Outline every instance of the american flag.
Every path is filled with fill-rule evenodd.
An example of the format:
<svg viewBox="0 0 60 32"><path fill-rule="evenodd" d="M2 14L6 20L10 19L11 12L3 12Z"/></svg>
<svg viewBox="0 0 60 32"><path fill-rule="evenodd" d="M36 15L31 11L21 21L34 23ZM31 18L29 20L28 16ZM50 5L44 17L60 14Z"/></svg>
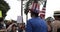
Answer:
<svg viewBox="0 0 60 32"><path fill-rule="evenodd" d="M30 10L36 13L39 13L40 5L39 3L32 2L32 6L29 7L31 7Z"/></svg>
<svg viewBox="0 0 60 32"><path fill-rule="evenodd" d="M45 18L46 6L46 2L48 1L45 1L42 9L39 14L40 14L40 16L43 20Z"/></svg>

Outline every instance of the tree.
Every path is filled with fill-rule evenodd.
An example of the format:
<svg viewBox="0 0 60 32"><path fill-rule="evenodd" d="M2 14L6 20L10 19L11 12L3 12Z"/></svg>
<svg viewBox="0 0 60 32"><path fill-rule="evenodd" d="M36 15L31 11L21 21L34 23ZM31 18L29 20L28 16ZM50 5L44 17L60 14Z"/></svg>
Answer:
<svg viewBox="0 0 60 32"><path fill-rule="evenodd" d="M3 0L0 0L0 10L2 11L2 15L5 19L6 13L10 8L8 4L9 3L5 3L7 2Z"/></svg>
<svg viewBox="0 0 60 32"><path fill-rule="evenodd" d="M29 0L26 4L25 7L25 11L24 11L26 15L28 14L29 10L29 4L33 1Z"/></svg>

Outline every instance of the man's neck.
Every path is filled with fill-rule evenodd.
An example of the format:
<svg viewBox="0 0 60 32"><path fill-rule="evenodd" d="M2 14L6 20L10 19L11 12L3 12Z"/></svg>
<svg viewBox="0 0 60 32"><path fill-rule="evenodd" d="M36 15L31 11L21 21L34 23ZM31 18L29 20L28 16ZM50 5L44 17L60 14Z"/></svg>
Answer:
<svg viewBox="0 0 60 32"><path fill-rule="evenodd" d="M30 17L34 18L36 16L34 15Z"/></svg>

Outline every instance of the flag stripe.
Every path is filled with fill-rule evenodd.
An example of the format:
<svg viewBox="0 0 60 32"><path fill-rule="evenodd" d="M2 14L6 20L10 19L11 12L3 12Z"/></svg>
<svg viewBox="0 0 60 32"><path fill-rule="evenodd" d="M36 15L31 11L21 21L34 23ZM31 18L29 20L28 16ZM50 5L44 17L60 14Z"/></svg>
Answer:
<svg viewBox="0 0 60 32"><path fill-rule="evenodd" d="M35 11L39 11L40 6L39 8L40 5L37 3L32 2L32 5L31 10L37 12Z"/></svg>
<svg viewBox="0 0 60 32"><path fill-rule="evenodd" d="M45 15L46 9L46 2L45 0L42 10L40 12L40 16ZM45 17L40 17L42 18L46 17L44 16Z"/></svg>

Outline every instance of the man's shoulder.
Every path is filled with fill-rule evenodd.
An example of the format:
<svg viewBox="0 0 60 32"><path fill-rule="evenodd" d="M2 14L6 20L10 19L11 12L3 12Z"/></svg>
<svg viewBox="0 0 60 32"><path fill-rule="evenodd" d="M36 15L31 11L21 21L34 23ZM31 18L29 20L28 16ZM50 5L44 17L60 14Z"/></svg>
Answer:
<svg viewBox="0 0 60 32"><path fill-rule="evenodd" d="M32 18L26 21L30 22L41 21L39 22L44 21L42 19L38 18Z"/></svg>
<svg viewBox="0 0 60 32"><path fill-rule="evenodd" d="M51 23L59 23L60 21L58 20L56 20Z"/></svg>
<svg viewBox="0 0 60 32"><path fill-rule="evenodd" d="M27 20L27 22L32 22L32 19L28 19L30 20Z"/></svg>
<svg viewBox="0 0 60 32"><path fill-rule="evenodd" d="M60 23L60 21L54 20L56 21L54 21L50 24L55 25L56 25Z"/></svg>

